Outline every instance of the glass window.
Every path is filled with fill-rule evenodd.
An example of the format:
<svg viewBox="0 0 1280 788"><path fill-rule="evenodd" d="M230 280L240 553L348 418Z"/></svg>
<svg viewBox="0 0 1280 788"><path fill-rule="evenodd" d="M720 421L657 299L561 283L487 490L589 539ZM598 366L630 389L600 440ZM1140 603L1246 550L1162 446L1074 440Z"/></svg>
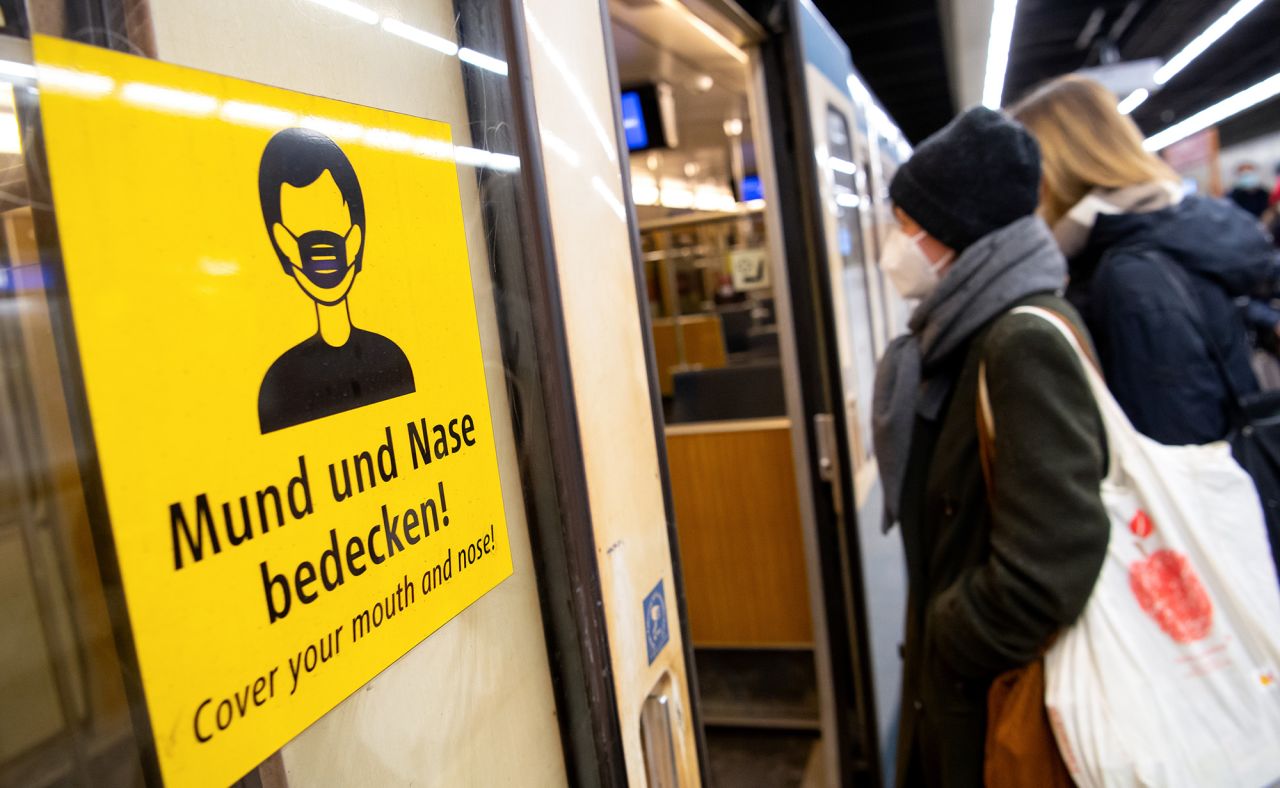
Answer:
<svg viewBox="0 0 1280 788"><path fill-rule="evenodd" d="M845 306L844 313L849 323L847 331L852 343L857 402L854 446L869 454L871 448L870 422L876 359L874 343L872 295L867 267L866 248L862 233L862 202L867 192L859 189L856 174L866 169L856 165L849 123L844 114L834 106L828 105L826 119L830 155L836 162L849 162L849 167L832 166L838 248L841 263L839 277Z"/></svg>

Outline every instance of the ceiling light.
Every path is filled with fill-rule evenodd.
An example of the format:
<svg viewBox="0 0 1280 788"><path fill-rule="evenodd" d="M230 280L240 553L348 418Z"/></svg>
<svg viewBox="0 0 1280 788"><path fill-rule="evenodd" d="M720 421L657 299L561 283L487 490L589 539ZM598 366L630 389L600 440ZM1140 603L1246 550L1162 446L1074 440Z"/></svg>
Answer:
<svg viewBox="0 0 1280 788"><path fill-rule="evenodd" d="M1140 88L1130 93L1127 97L1118 103L1117 110L1123 115L1128 115L1148 98L1150 94L1148 90L1144 88Z"/></svg>
<svg viewBox="0 0 1280 788"><path fill-rule="evenodd" d="M705 74L701 74L694 79L693 86L696 91L701 93L705 93L711 90L714 86L714 79L710 76Z"/></svg>
<svg viewBox="0 0 1280 788"><path fill-rule="evenodd" d="M739 137L743 132L744 126L743 121L739 118L731 118L724 121L723 125L724 133L730 137Z"/></svg>
<svg viewBox="0 0 1280 788"><path fill-rule="evenodd" d="M1154 80L1157 85L1163 85L1195 59L1249 13L1261 4L1263 0L1240 0L1211 24L1161 67L1155 72Z"/></svg>
<svg viewBox="0 0 1280 788"><path fill-rule="evenodd" d="M376 24L379 19L379 14L371 9L350 0L310 0L315 4L325 7L367 24Z"/></svg>
<svg viewBox="0 0 1280 788"><path fill-rule="evenodd" d="M686 176L691 178L696 176L701 169L697 163L691 161L685 163L683 167L683 171Z"/></svg>
<svg viewBox="0 0 1280 788"><path fill-rule="evenodd" d="M1183 120L1144 140L1144 147L1150 151L1157 151L1206 128L1280 94L1280 72Z"/></svg>
<svg viewBox="0 0 1280 788"><path fill-rule="evenodd" d="M989 36L983 93L983 105L991 109L1000 109L1016 12L1017 0L994 0Z"/></svg>
<svg viewBox="0 0 1280 788"><path fill-rule="evenodd" d="M459 50L456 44L446 39L424 30L406 24L395 19L387 18L382 21L381 27L384 31L425 47L433 49L449 56L457 55Z"/></svg>
<svg viewBox="0 0 1280 788"><path fill-rule="evenodd" d="M664 6L683 16L688 23L740 63L745 64L749 61L746 53L713 27L690 11L678 0L657 0Z"/></svg>

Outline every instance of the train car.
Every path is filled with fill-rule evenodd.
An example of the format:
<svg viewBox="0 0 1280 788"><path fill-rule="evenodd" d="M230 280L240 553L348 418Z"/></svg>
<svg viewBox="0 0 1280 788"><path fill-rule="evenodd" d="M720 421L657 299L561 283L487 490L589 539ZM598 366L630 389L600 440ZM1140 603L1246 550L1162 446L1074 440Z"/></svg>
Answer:
<svg viewBox="0 0 1280 788"><path fill-rule="evenodd" d="M891 783L905 581L899 538L885 529L869 424L875 365L910 313L878 270L882 238L893 221L886 185L911 148L854 68L850 53L809 0L739 5L731 0L465 1L30 0L0 3L0 145L5 183L0 208L0 389L0 785L882 785Z"/></svg>

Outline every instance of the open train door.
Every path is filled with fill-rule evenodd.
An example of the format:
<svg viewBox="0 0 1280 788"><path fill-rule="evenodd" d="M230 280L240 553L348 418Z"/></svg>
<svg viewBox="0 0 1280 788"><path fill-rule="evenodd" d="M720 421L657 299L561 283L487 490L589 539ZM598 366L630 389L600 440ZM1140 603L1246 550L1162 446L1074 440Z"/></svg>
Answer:
<svg viewBox="0 0 1280 788"><path fill-rule="evenodd" d="M898 534L883 529L883 499L871 445L870 409L876 363L899 324L905 305L890 291L877 267L879 240L887 220L889 164L909 153L909 147L858 77L845 44L809 0L778 0L756 3L750 10L770 31L757 53L760 94L766 98L765 123L774 132L762 147L773 163L760 169L774 178L765 192L784 196L773 215L778 224L776 257L787 260L785 276L793 335L788 354L789 408L807 427L805 445L797 447L797 473L810 517L812 564L819 571L812 606L822 626L820 664L829 693L823 722L834 730L835 751L827 753L828 770L844 784L892 784L901 673L900 649L906 597L905 563Z"/></svg>

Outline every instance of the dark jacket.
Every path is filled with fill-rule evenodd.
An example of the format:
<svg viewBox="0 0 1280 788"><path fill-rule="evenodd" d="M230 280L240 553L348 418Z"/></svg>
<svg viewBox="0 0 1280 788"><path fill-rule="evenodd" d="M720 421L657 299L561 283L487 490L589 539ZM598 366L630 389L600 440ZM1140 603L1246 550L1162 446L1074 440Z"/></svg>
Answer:
<svg viewBox="0 0 1280 788"><path fill-rule="evenodd" d="M1104 433L1094 399L1073 350L1055 328L1036 316L1004 314L976 333L941 372L959 376L939 422L917 419L908 463L900 519L910 581L897 775L901 785L982 786L987 690L996 675L1034 660L1052 635L1079 617L1100 571L1108 543L1109 523L1099 492L1105 469ZM985 362L996 433L993 475L994 499L989 501L980 461L976 413L979 361ZM1056 310L1079 325L1079 317L1063 299L1041 294L1022 301Z"/></svg>
<svg viewBox="0 0 1280 788"><path fill-rule="evenodd" d="M1261 217L1268 207L1270 195L1265 188L1259 186L1252 188L1235 187L1228 194L1228 198L1246 212L1252 215L1255 219Z"/></svg>
<svg viewBox="0 0 1280 788"><path fill-rule="evenodd" d="M1137 429L1159 442L1175 445L1204 443L1224 438L1228 430L1228 388L1196 326L1197 321L1182 292L1199 308L1205 328L1225 361L1239 395L1256 392L1258 385L1250 365L1250 349L1238 299L1247 299L1271 287L1274 253L1251 217L1225 201L1190 196L1175 206L1156 212L1099 216L1084 250L1070 261L1071 278L1066 297L1079 309L1095 341L1109 386Z"/></svg>

